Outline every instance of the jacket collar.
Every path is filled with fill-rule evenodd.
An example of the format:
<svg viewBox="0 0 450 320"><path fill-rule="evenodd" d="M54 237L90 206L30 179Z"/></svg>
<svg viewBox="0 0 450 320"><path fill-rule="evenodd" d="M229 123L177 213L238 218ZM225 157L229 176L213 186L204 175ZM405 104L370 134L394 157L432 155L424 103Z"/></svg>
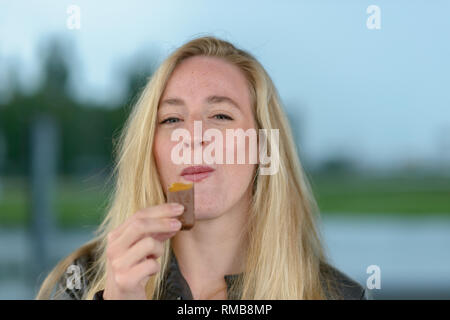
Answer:
<svg viewBox="0 0 450 320"><path fill-rule="evenodd" d="M188 284L181 272L179 266L178 262L172 248L170 246L170 256L168 270L166 275L164 288L161 299L168 300L174 299L183 300L193 300L192 293ZM231 287L236 280L241 274L231 274L223 276L227 285L228 299L237 299L239 298L230 295L230 291Z"/></svg>

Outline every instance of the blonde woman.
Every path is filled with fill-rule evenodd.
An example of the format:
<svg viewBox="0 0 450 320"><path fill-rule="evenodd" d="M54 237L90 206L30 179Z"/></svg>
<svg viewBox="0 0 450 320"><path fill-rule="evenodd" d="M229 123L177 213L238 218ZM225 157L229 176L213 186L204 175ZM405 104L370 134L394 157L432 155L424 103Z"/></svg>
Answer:
<svg viewBox="0 0 450 320"><path fill-rule="evenodd" d="M118 147L114 173L115 186L105 219L99 228L97 237L62 260L46 278L38 294L37 299L359 299L367 299L366 292L363 287L327 263L316 227L318 208L298 158L292 134L275 87L265 70L253 56L225 41L212 37L202 37L186 43L169 56L150 79L126 122ZM224 134L227 129L278 129L279 144L267 143L268 153L280 155L276 174L262 174L259 163L230 163L196 166L174 163L171 153L177 142L170 139L174 130L184 129L195 137L193 124L200 121L203 129L215 129ZM195 182L195 224L192 229L181 231L178 217L184 209L182 205L166 203L167 185L176 182ZM212 142L192 137L184 147L207 146ZM68 268L80 271L76 274L67 272ZM228 151L224 142L223 151Z"/></svg>

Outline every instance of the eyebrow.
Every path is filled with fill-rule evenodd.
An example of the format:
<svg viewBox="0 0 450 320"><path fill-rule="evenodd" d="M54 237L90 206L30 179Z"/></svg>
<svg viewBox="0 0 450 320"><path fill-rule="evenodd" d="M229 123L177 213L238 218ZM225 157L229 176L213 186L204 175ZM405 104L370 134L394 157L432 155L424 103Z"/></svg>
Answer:
<svg viewBox="0 0 450 320"><path fill-rule="evenodd" d="M214 96L210 96L204 100L209 104L213 104L225 102L230 104L240 110L242 110L241 109L238 103L237 103L232 99L226 96L222 96L212 95ZM179 98L167 98L169 99L165 99L161 102L161 106L167 104L167 105L180 106L184 106L185 104L183 100Z"/></svg>

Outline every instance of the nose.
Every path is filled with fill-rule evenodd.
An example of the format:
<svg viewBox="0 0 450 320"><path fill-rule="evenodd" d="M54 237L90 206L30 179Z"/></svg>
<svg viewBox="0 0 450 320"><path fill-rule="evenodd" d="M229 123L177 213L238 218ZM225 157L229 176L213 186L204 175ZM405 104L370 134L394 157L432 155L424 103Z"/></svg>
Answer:
<svg viewBox="0 0 450 320"><path fill-rule="evenodd" d="M189 132L189 139L185 139L184 142L184 147L194 149L200 147L204 147L206 142L203 139L203 131L204 129L201 120L193 120L188 122L188 124L186 128Z"/></svg>
<svg viewBox="0 0 450 320"><path fill-rule="evenodd" d="M205 144L205 142L201 136L200 137L194 136L191 134L190 138L183 141L184 143L184 147L193 149L196 147L203 147Z"/></svg>

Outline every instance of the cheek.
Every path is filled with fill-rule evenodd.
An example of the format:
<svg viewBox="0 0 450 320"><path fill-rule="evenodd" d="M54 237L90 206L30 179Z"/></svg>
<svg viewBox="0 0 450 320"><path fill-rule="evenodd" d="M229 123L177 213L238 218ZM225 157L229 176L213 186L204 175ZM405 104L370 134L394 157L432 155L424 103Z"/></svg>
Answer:
<svg viewBox="0 0 450 320"><path fill-rule="evenodd" d="M248 126L240 126L244 131L251 130L255 133L255 138L245 137L245 139L235 139L231 147L226 143L226 139L225 137L223 147L224 163L222 166L223 174L224 189L231 194L234 198L238 198L246 192L250 184L252 183L258 160L258 131L252 126L246 125ZM234 156L232 164L227 164L227 154L229 148L232 149Z"/></svg>
<svg viewBox="0 0 450 320"><path fill-rule="evenodd" d="M171 155L172 145L170 140L166 141L166 139L162 136L157 134L155 135L154 150L154 154L158 172L162 181L160 182L164 185L168 184L173 179L172 175L177 172L173 169L174 165L171 160Z"/></svg>
<svg viewBox="0 0 450 320"><path fill-rule="evenodd" d="M237 192L241 193L245 192L251 181L253 176L253 173L255 169L255 165L249 164L236 164L232 165L224 165L224 175L227 182L227 189L233 192Z"/></svg>
<svg viewBox="0 0 450 320"><path fill-rule="evenodd" d="M250 156L251 149L249 140L248 138L244 144L237 143L236 139L233 147L234 151L234 156L233 163L229 164L226 164L227 147L225 143L224 148L224 165L222 165L223 173L223 179L225 186L229 193L233 195L234 198L239 198L247 189L252 180L254 171L256 167L255 163L257 159L250 161L251 157Z"/></svg>

